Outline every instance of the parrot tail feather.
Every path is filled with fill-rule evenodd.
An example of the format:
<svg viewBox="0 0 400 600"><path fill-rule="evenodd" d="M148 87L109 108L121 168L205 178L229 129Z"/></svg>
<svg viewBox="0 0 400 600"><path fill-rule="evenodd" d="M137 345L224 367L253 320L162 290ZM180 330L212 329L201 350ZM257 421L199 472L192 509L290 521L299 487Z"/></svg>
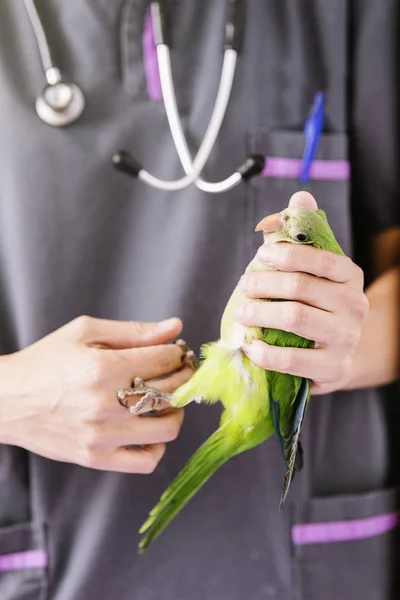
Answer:
<svg viewBox="0 0 400 600"><path fill-rule="evenodd" d="M211 476L227 461L238 452L245 439L246 432L239 424L226 420L214 434L208 438L189 460L175 479L162 495L158 504L154 508L138 533L145 534L139 544L139 549L145 551L150 545L161 533L187 503Z"/></svg>
<svg viewBox="0 0 400 600"><path fill-rule="evenodd" d="M304 378L301 384L296 400L297 405L293 427L289 440L289 453L287 463L287 471L285 477L283 489L280 501L279 508L282 508L285 501L292 481L294 476L295 472L300 470L303 466L303 450L300 441L300 435L302 426L304 419L310 392L310 385L308 380Z"/></svg>
<svg viewBox="0 0 400 600"><path fill-rule="evenodd" d="M282 435L280 429L280 410L278 402L271 398L270 406L272 419L273 421L275 432L282 455L285 460L285 443Z"/></svg>
<svg viewBox="0 0 400 600"><path fill-rule="evenodd" d="M284 438L280 430L280 411L279 404L272 399L271 402L271 412L274 428L278 443L280 449L287 468L288 468L288 460L287 462L288 453L290 450L290 445ZM295 473L301 471L304 465L303 452L303 448L299 439L293 478Z"/></svg>

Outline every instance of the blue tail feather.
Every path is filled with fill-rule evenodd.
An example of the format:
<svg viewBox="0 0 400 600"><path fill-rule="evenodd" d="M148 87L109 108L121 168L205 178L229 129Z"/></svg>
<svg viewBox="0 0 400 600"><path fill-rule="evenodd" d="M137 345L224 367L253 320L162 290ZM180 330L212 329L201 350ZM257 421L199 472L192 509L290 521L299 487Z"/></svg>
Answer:
<svg viewBox="0 0 400 600"><path fill-rule="evenodd" d="M289 443L289 456L287 462L287 470L283 489L280 502L280 508L281 508L287 496L288 491L295 472L303 467L303 451L300 442L300 434L308 402L309 394L309 382L307 379L303 379L294 404L296 406L293 423L293 429L288 437Z"/></svg>

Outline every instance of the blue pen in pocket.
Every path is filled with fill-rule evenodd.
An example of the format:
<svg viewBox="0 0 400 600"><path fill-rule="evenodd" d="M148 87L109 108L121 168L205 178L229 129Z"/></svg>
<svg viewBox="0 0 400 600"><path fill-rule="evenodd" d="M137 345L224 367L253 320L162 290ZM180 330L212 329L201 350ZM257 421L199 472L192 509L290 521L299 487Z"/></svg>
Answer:
<svg viewBox="0 0 400 600"><path fill-rule="evenodd" d="M311 111L306 121L304 129L305 143L302 161L302 165L299 180L302 183L307 183L310 178L310 170L317 151L319 139L323 130L325 117L324 110L324 106L325 96L323 92L317 92L315 95Z"/></svg>

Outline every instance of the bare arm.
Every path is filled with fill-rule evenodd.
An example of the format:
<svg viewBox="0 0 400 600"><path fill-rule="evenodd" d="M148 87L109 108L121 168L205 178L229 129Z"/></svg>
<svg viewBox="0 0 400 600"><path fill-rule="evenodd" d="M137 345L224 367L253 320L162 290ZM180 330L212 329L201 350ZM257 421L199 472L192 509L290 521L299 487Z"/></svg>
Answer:
<svg viewBox="0 0 400 600"><path fill-rule="evenodd" d="M399 378L400 369L400 266L390 269L376 279L366 292L370 305L369 312L362 331L361 340L356 350L349 380L343 389L351 389L388 384Z"/></svg>
<svg viewBox="0 0 400 600"><path fill-rule="evenodd" d="M395 227L377 235L373 241L373 253L374 261L373 268L376 275L376 279L366 292L370 305L370 309L366 320L363 326L361 340L355 352L353 364L348 382L342 389L351 389L388 384L398 379L400 375L400 266L400 227Z"/></svg>

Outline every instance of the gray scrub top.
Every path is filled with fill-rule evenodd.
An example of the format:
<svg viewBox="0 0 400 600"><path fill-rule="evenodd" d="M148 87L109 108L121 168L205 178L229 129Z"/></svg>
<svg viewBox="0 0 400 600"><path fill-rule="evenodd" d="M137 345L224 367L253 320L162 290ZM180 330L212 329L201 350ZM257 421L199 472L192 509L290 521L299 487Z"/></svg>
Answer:
<svg viewBox="0 0 400 600"><path fill-rule="evenodd" d="M34 99L45 83L34 38L21 0L0 0L0 354L19 350L80 314L116 319L154 320L176 315L184 319L184 336L194 348L218 337L220 316L230 292L261 241L253 228L261 217L285 207L291 194L300 188L295 176L267 174L220 196L209 196L192 187L177 193L159 192L114 171L110 157L120 148L130 148L149 170L168 180L183 175L153 78L154 66L143 36L147 2L140 0L36 0L62 72L84 88L88 107L79 122L62 130L43 124L34 113ZM398 524L400 508L396 434L397 390L381 389L330 395L312 400L304 431L305 469L296 479L284 510L276 509L285 472L275 439L231 461L214 476L145 555L137 555L138 528L164 488L217 423L220 407L190 407L179 439L172 444L155 474L146 477L96 471L52 461L16 448L0 446L0 600L234 600L274 598L281 600L382 600L398 597L396 575L399 565ZM398 98L397 3L390 0L247 0L244 41L228 112L204 176L215 181L227 176L252 152L259 152L287 166L303 155L303 126L316 90L326 91L326 122L316 158L325 165L341 166L342 176L315 177L305 186L325 209L343 247L366 267L371 235L399 222L397 112ZM200 145L212 108L221 71L225 0L176 0L172 1L172 66L179 108L193 151ZM351 162L351 181L342 175L347 161Z"/></svg>

